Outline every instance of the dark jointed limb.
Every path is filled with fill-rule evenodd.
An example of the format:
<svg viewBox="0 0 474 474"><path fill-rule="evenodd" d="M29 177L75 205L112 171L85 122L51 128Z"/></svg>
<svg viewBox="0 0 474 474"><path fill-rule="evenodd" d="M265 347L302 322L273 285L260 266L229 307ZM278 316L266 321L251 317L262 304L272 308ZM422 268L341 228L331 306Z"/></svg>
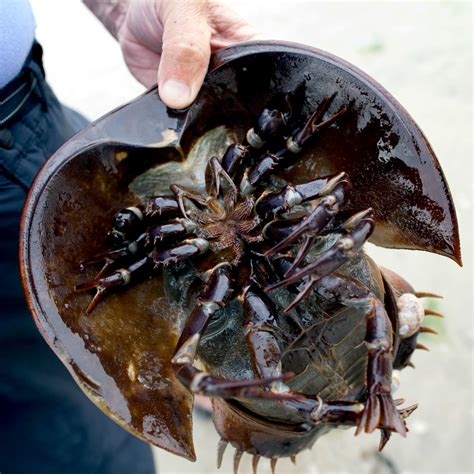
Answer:
<svg viewBox="0 0 474 474"><path fill-rule="evenodd" d="M144 210L141 206L132 206L118 211L116 212L112 221L112 230L106 235L106 240L111 246L119 245L128 240L132 240L143 230L143 222L145 217Z"/></svg>
<svg viewBox="0 0 474 474"><path fill-rule="evenodd" d="M178 198L174 195L160 195L158 196L150 197L147 202L145 210L146 216L150 218L154 218L156 216L163 218L175 217L181 214Z"/></svg>
<svg viewBox="0 0 474 474"><path fill-rule="evenodd" d="M334 245L316 257L314 261L302 267L292 265L286 273L281 281L265 288L266 292L279 288L291 285L305 279L305 284L297 296L293 301L285 310L286 313L290 311L306 298L315 287L318 286L321 279L336 270L354 256L356 252L360 250L363 245L372 233L374 228L374 222L371 213L364 216L357 222L352 230L338 239ZM273 253L274 248L268 253Z"/></svg>
<svg viewBox="0 0 474 474"><path fill-rule="evenodd" d="M292 157L301 152L304 145L310 139L316 136L318 132L327 127L337 120L340 116L347 112L347 108L343 108L327 119L321 120L323 115L328 109L334 97L329 98L325 96L317 109L310 117L302 128L296 130L294 134L287 139L284 145L280 149L273 153L269 152L264 153L251 168L245 171L243 178L240 184L240 189L242 193L249 194L253 192L262 180L270 175L276 167L287 164Z"/></svg>
<svg viewBox="0 0 474 474"><path fill-rule="evenodd" d="M249 145L255 149L260 149L268 142L286 135L293 119L299 116L305 100L305 82L303 81L292 91L274 98L267 104L258 117L254 127L248 130L246 134L246 138Z"/></svg>
<svg viewBox="0 0 474 474"><path fill-rule="evenodd" d="M154 225L149 227L133 241L125 241L121 244L116 246L112 249L106 251L92 256L82 261L81 268L103 262L104 266L96 276L96 279L100 278L106 274L121 266L125 266L131 259L139 259L140 254L143 256L151 251L155 246L173 241L180 240L194 232L196 228L196 224L191 220L182 218L178 218L161 224Z"/></svg>
<svg viewBox="0 0 474 474"><path fill-rule="evenodd" d="M327 424L338 426L359 426L361 420L364 415L365 407L364 403L353 401L323 401L321 398L305 394L304 396L296 399L282 400L280 403L284 406L286 411L292 411L294 416L299 416L303 424L307 425L308 430L314 425ZM394 429L383 424L383 420L380 420L377 428L381 430L381 438L379 448L381 451L389 439ZM403 425L407 431L405 419L409 417L417 407L416 403L415 405L396 410L395 411L400 418ZM404 399L392 400L392 402L395 407L403 403Z"/></svg>
<svg viewBox="0 0 474 474"><path fill-rule="evenodd" d="M259 377L264 378L268 378L281 377L282 373L281 358L281 351L275 333L278 329L276 322L276 311L271 301L256 284L253 283L244 289L242 297L243 302L245 337L254 370Z"/></svg>
<svg viewBox="0 0 474 474"><path fill-rule="evenodd" d="M266 256L271 256L282 250L292 244L304 235L310 237L317 237L332 220L346 201L349 193L350 185L343 175L340 181L336 182L330 193L323 197L308 217L295 226L291 233L285 238L280 241L265 253ZM301 260L307 255L306 251L303 256L299 255L299 261L294 265L298 265Z"/></svg>
<svg viewBox="0 0 474 474"><path fill-rule="evenodd" d="M221 183L221 179L224 179L228 184L233 193L234 199L237 195L238 191L236 186L231 177L223 167L217 158L218 157L212 157L209 163L213 174L214 182L214 186L217 197L220 192Z"/></svg>
<svg viewBox="0 0 474 474"><path fill-rule="evenodd" d="M249 147L241 144L236 143L229 146L223 156L221 162L223 168L233 179L237 175L242 167L246 165L248 160L250 156Z"/></svg>
<svg viewBox="0 0 474 474"><path fill-rule="evenodd" d="M321 297L363 310L367 320L367 327L365 341L368 347L367 382L367 399L365 403L346 401L327 402L298 394L299 399L282 401L286 408L301 413L306 413L308 421L315 423L321 422L353 425L357 426L356 434L363 430L371 432L378 428L383 429L383 436L388 437L390 432L395 431L405 436L406 428L401 415L397 410L391 395L393 352L392 340L393 336L390 321L381 302L372 291L356 281L342 276L329 275L320 279L315 290ZM253 283L243 291L244 324L247 329L246 339L255 370L261 377L273 377L281 374L281 353L275 333L277 329L275 311L272 300L261 291L257 285Z"/></svg>
<svg viewBox="0 0 474 474"><path fill-rule="evenodd" d="M124 243L135 240L148 227L154 223L155 217L166 218L179 216L180 211L179 204L176 197L163 195L149 198L145 206L138 205L119 210L115 214L112 221L112 229L108 233L106 239L107 243L113 247L122 245Z"/></svg>
<svg viewBox="0 0 474 474"><path fill-rule="evenodd" d="M392 371L394 357L393 350L393 330L389 319L382 303L372 291L356 281L345 277L330 275L320 279L315 291L325 298L335 300L347 306L363 309L367 319L367 326L365 340L368 350L367 379L367 398L364 405L364 409L358 421L356 435L362 431L371 432L378 428L388 431L395 431L405 437L406 428L402 418L396 408L391 395Z"/></svg>
<svg viewBox="0 0 474 474"><path fill-rule="evenodd" d="M339 174L327 176L313 180L309 182L294 186L288 185L278 191L270 192L264 192L258 199L256 203L256 210L259 215L263 217L267 217L272 215L276 215L289 211L295 206L320 197L325 196L333 192L334 188L342 181L349 181L348 177L346 173L339 173Z"/></svg>
<svg viewBox="0 0 474 474"><path fill-rule="evenodd" d="M201 338L215 312L224 307L229 300L232 292L232 281L229 264L224 263L217 266L210 272L208 281L200 295L198 301L187 322L178 342L175 354L171 362L174 371L177 377L191 392L213 397L230 398L234 397L253 398L285 398L284 394L279 395L261 390L259 386L268 385L285 377L281 376L262 379L254 379L238 381L228 381L212 376L204 371L197 369L193 364Z"/></svg>
<svg viewBox="0 0 474 474"><path fill-rule="evenodd" d="M310 416L313 423L324 423L349 426L359 426L365 412L365 405L361 403L349 401L344 401L324 402L320 399L316 406L312 411ZM383 424L383 420L380 420L376 428L380 429L381 435L379 449L381 451L389 440L392 434L395 430L392 428L388 428ZM408 407L400 409L394 409L398 417L400 418L406 432L407 430L405 420L417 409L417 403ZM397 399L392 402L395 407L400 405L405 401L402 399ZM360 433L356 430L356 435Z"/></svg>
<svg viewBox="0 0 474 474"><path fill-rule="evenodd" d="M407 429L404 420L418 407L415 405L398 410L396 406L404 402L401 400L393 400L391 393L393 354L391 323L382 304L373 292L358 282L343 276L330 275L320 279L314 291L324 298L363 310L367 319L367 327L365 339L368 349L367 378L367 395L364 403L353 401L330 401L326 402L316 396L305 395L305 399L281 401L286 408L300 415L309 423L313 424L326 423L339 425L356 426L356 435L363 431L371 432L378 428L381 432L380 450L382 449L390 437L393 431L405 436Z"/></svg>
<svg viewBox="0 0 474 474"><path fill-rule="evenodd" d="M83 270L87 267L99 263L103 263L102 269L96 274L95 279L98 279L109 273L118 267L126 265L126 262L137 255L144 254L147 245L148 245L146 233L142 233L134 241L125 241L119 245L114 246L114 248L108 250L84 259L80 263L81 270Z"/></svg>
<svg viewBox="0 0 474 474"><path fill-rule="evenodd" d="M115 287L128 285L134 280L142 277L148 274L152 271L153 264L152 259L148 256L144 256L144 257L126 267L118 269L108 275L91 280L75 286L75 291L80 292L90 290L96 288L96 293L86 309L86 314L91 314L94 309L103 297L105 292L110 289Z"/></svg>
<svg viewBox="0 0 474 474"><path fill-rule="evenodd" d="M204 206L207 204L208 200L200 195L194 192L188 190L176 184L171 184L170 189L176 197L178 204L180 210L184 218L188 218L186 208L184 202L184 198L197 203Z"/></svg>
<svg viewBox="0 0 474 474"><path fill-rule="evenodd" d="M283 274L285 279L294 272L307 256L316 240L334 220L341 208L347 200L350 188L350 184L345 173L343 173L304 184L306 191L298 194L308 200L323 196L313 210L306 218L293 221L289 225L285 225L285 220L273 222L273 226L269 225L263 231L267 240L278 242L265 252L264 256L272 256L288 247L300 239L304 239L292 263L288 266ZM278 287L282 282L272 284L266 291ZM275 195L267 199L267 204L274 201L274 197L280 197ZM294 305L298 304L299 300L295 300ZM345 228L341 225L340 231ZM265 206L267 210L271 206ZM353 220L351 215L351 225Z"/></svg>
<svg viewBox="0 0 474 474"><path fill-rule="evenodd" d="M185 240L179 245L172 247L156 247L157 243L166 242L173 238L178 239L189 234L194 231L193 223L186 219L177 219L172 222L157 225L149 228L135 240L131 242L126 242L114 249L94 256L82 262L82 266L104 261L104 266L94 278L75 286L75 291L82 292L96 288L96 293L86 310L87 315L91 313L103 297L106 292L116 287L129 285L133 281L151 274L154 268L164 266L184 260L207 251L208 245L206 240L197 238Z"/></svg>
<svg viewBox="0 0 474 474"><path fill-rule="evenodd" d="M150 254L152 244L173 238L182 237L195 231L188 219L176 219L170 222L160 223L165 219L178 216L181 212L178 200L175 196L157 196L148 199L146 207L139 205L120 210L116 212L112 221L112 229L108 232L106 241L112 247L105 251L87 258L81 262L81 269L99 263L103 263L102 269L90 280L75 286L75 291L85 291L96 288L96 293L85 313L90 314L102 298L107 290L117 286L128 285L130 281L152 269L152 260Z"/></svg>

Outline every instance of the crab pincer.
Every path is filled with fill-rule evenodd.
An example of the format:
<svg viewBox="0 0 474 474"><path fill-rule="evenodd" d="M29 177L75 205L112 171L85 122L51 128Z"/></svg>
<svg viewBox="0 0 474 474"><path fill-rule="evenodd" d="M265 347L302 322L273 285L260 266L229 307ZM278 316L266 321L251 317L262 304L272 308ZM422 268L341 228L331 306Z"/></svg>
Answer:
<svg viewBox="0 0 474 474"><path fill-rule="evenodd" d="M86 314L91 314L103 297L106 291L116 287L129 285L134 279L139 278L149 273L152 267L152 259L147 256L133 263L128 268L120 268L105 276L102 276L92 280L84 282L75 286L74 290L81 293L95 288L96 292L86 309Z"/></svg>

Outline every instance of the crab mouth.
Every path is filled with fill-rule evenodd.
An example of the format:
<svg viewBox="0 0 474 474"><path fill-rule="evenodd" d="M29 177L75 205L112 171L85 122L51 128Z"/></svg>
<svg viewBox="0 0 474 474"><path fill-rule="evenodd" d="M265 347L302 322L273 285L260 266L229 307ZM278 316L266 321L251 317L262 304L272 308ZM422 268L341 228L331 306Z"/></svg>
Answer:
<svg viewBox="0 0 474 474"><path fill-rule="evenodd" d="M246 409L238 401L215 398L211 401L213 405L213 420L217 431L221 437L218 449L218 466L220 466L225 449L229 443L236 449L234 457L234 466L239 463L242 453L246 452L254 456L253 463L255 467L260 457L270 458L273 467L279 457L289 457L294 461L297 454L305 449L310 449L319 435L324 433L326 428L321 425L316 426L303 423L291 424L286 424L262 418Z"/></svg>
<svg viewBox="0 0 474 474"><path fill-rule="evenodd" d="M230 192L226 194L222 203L216 200L212 201L208 207L207 211L195 211L194 215L197 225L197 235L209 241L211 249L215 252L221 252L227 250L230 255L230 260L236 264L241 260L243 253L243 248L245 244L259 241L261 238L253 234L261 222L255 212L253 199L249 197L239 196L233 196Z"/></svg>

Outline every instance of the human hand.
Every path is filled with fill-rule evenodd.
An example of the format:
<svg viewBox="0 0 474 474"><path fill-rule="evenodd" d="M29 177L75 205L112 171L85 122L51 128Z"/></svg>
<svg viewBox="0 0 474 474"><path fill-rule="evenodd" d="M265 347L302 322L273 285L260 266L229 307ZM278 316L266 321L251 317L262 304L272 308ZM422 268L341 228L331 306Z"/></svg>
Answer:
<svg viewBox="0 0 474 474"><path fill-rule="evenodd" d="M208 67L211 52L234 43L256 38L255 30L226 6L214 0L108 0L108 8L96 0L84 0L117 39L121 45L125 61L133 75L147 88L158 82L160 98L170 107L179 109L189 106L198 94ZM117 13L121 8L122 14Z"/></svg>

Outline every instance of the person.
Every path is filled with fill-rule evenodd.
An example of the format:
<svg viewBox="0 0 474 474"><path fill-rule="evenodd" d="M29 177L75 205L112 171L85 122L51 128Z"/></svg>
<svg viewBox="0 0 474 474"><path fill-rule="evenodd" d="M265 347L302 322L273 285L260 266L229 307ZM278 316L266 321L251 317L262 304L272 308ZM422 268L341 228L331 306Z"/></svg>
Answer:
<svg viewBox="0 0 474 474"><path fill-rule="evenodd" d="M150 447L107 419L85 396L39 334L28 311L21 286L17 260L17 253L21 210L29 188L39 167L62 143L88 123L82 116L60 104L45 79L41 47L34 39L35 22L29 0L0 0L0 231L1 235L0 254L0 473L116 473L150 474L155 471ZM211 51L241 40L253 39L254 30L225 6L214 1L202 0L84 0L85 4L103 23L120 44L126 64L137 79L147 87L157 82L162 100L171 108L183 108L191 104L198 92L206 72Z"/></svg>

